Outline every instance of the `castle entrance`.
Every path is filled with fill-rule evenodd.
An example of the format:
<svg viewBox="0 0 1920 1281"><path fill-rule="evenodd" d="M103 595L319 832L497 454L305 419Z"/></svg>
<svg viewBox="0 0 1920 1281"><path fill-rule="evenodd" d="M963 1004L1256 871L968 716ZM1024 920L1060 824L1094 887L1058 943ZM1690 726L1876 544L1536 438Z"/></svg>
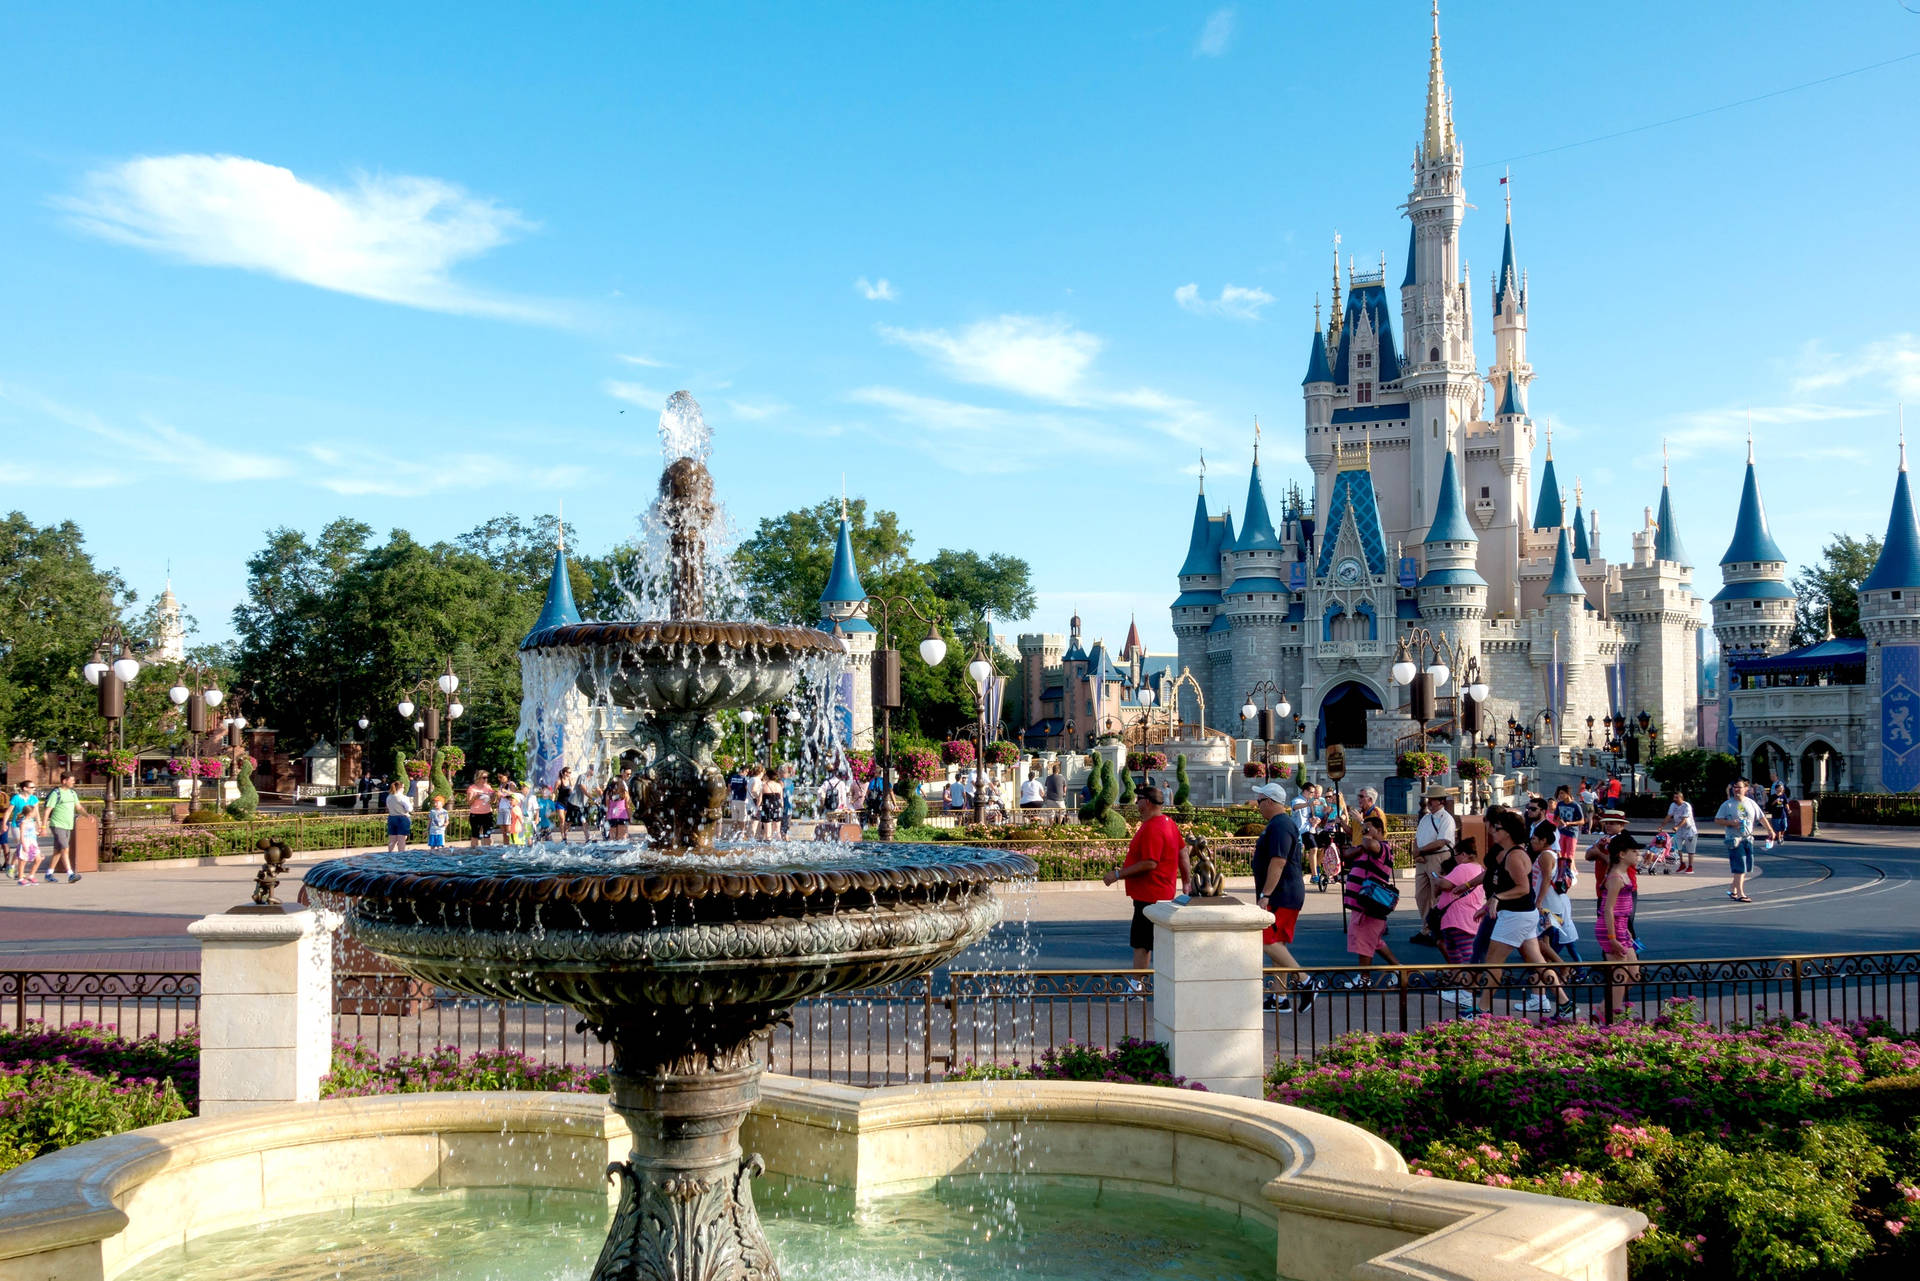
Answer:
<svg viewBox="0 0 1920 1281"><path fill-rule="evenodd" d="M1365 683L1350 681L1336 686L1322 699L1316 730L1316 748L1322 751L1331 744L1354 748L1364 748L1368 745L1367 732L1367 711L1383 706L1378 697Z"/></svg>

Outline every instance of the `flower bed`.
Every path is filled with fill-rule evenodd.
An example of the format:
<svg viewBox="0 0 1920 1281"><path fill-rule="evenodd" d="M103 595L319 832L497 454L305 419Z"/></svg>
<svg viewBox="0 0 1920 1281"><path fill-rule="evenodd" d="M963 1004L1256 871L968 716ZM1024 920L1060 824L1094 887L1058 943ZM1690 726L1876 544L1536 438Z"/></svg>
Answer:
<svg viewBox="0 0 1920 1281"><path fill-rule="evenodd" d="M609 1086L606 1070L579 1064L550 1064L513 1051L482 1051L469 1055L453 1047L441 1047L423 1055L398 1055L382 1060L357 1042L335 1041L331 1072L321 1082L321 1097L347 1097L383 1094L465 1090L496 1090L607 1093Z"/></svg>
<svg viewBox="0 0 1920 1281"><path fill-rule="evenodd" d="M1167 1044L1130 1037L1111 1048L1081 1045L1070 1042L1061 1047L1047 1049L1039 1060L1023 1065L1017 1061L1005 1064L967 1060L945 1079L952 1081L998 1080L1065 1080L1147 1085L1205 1091L1205 1085L1172 1074Z"/></svg>
<svg viewBox="0 0 1920 1281"><path fill-rule="evenodd" d="M1920 1097L1920 1046L1892 1040L1865 1026L1785 1024L1716 1032L1693 1021L1691 1005L1680 1001L1652 1024L1609 1027L1502 1019L1460 1020L1409 1034L1357 1034L1342 1038L1315 1062L1278 1061L1270 1074L1268 1097L1359 1123L1397 1146L1418 1173L1629 1206L1647 1214L1652 1226L1631 1248L1636 1279L1694 1276L1801 1278L1893 1275L1911 1267L1918 1253L1905 1231L1908 1210L1920 1210L1920 1133L1913 1120Z"/></svg>
<svg viewBox="0 0 1920 1281"><path fill-rule="evenodd" d="M47 1151L191 1115L197 1103L199 1048L192 1032L170 1041L124 1038L111 1028L82 1022L56 1031L31 1020L22 1030L0 1029L0 1173Z"/></svg>
<svg viewBox="0 0 1920 1281"><path fill-rule="evenodd" d="M317 813L311 817L230 821L119 829L115 834L112 862L257 854L259 838L270 836L283 842L295 853L385 845L385 814L332 817ZM463 809L452 812L447 839L451 845L469 838L467 811ZM416 811L410 844L424 846L428 835L424 814Z"/></svg>

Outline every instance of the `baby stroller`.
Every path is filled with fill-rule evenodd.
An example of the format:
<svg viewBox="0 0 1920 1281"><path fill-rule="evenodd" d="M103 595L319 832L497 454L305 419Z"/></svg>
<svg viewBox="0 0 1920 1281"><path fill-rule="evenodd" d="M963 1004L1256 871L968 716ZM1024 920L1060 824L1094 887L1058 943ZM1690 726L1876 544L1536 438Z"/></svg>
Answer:
<svg viewBox="0 0 1920 1281"><path fill-rule="evenodd" d="M1321 832L1308 835L1307 839L1319 847L1318 871L1313 879L1319 892L1326 892L1330 885L1339 883L1342 875L1342 865L1339 846L1333 832Z"/></svg>
<svg viewBox="0 0 1920 1281"><path fill-rule="evenodd" d="M1673 849L1670 834L1661 831L1653 837L1648 849L1648 856L1643 870L1650 873L1663 874L1673 874L1680 869L1680 860L1677 852Z"/></svg>

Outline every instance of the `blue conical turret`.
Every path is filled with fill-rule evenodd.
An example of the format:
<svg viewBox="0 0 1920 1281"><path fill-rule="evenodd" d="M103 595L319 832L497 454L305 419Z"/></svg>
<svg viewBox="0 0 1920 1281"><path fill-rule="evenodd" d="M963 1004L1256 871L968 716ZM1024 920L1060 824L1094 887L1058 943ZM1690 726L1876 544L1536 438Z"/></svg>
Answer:
<svg viewBox="0 0 1920 1281"><path fill-rule="evenodd" d="M522 644L549 628L578 623L581 619L572 594L563 541L556 549L543 610Z"/></svg>
<svg viewBox="0 0 1920 1281"><path fill-rule="evenodd" d="M1920 532L1911 500L1904 444L1902 440L1901 458L1887 530L1880 555L1871 572L1859 587L1861 592L1920 587Z"/></svg>
<svg viewBox="0 0 1920 1281"><path fill-rule="evenodd" d="M1511 217L1510 212L1505 229L1501 263L1494 287L1493 310L1495 316L1502 314L1502 298L1510 287L1518 295L1520 284L1517 272L1513 242Z"/></svg>
<svg viewBox="0 0 1920 1281"><path fill-rule="evenodd" d="M1312 339L1308 371L1302 381L1302 386L1320 383L1333 383L1333 376L1327 352L1326 339L1317 324Z"/></svg>
<svg viewBox="0 0 1920 1281"><path fill-rule="evenodd" d="M1678 533L1666 470L1663 462L1663 482L1657 516L1657 526L1654 544L1654 556L1656 560L1667 561L1691 568L1690 560Z"/></svg>
<svg viewBox="0 0 1920 1281"><path fill-rule="evenodd" d="M1500 404L1497 415L1526 416L1526 409L1524 399L1516 375L1509 371Z"/></svg>
<svg viewBox="0 0 1920 1281"><path fill-rule="evenodd" d="M1416 261L1416 229L1410 224L1409 237L1409 245L1407 253L1406 269L1402 284L1402 288L1411 287L1417 284Z"/></svg>
<svg viewBox="0 0 1920 1281"><path fill-rule="evenodd" d="M1551 439L1550 435L1547 442L1547 453L1540 479L1540 487L1533 520L1534 530L1545 530L1563 526L1564 510L1552 454Z"/></svg>
<svg viewBox="0 0 1920 1281"><path fill-rule="evenodd" d="M1784 562L1786 558L1771 536L1763 505L1758 490L1752 446L1749 441L1749 453L1743 489L1737 515L1734 535L1721 562L1722 566L1744 562Z"/></svg>
<svg viewBox="0 0 1920 1281"><path fill-rule="evenodd" d="M1577 561L1584 562L1592 558L1589 542L1579 483L1577 479L1576 484L1576 505L1572 521L1573 534L1572 545L1572 556Z"/></svg>
<svg viewBox="0 0 1920 1281"><path fill-rule="evenodd" d="M1562 527L1559 531L1553 571L1544 594L1550 599L1557 596L1585 597L1585 590L1578 577L1566 528Z"/></svg>
<svg viewBox="0 0 1920 1281"><path fill-rule="evenodd" d="M819 600L822 605L864 602L868 598L860 579L851 545L850 524L843 500L843 510L839 521L836 548L830 576Z"/></svg>
<svg viewBox="0 0 1920 1281"><path fill-rule="evenodd" d="M1203 487L1197 498L1189 548L1185 561L1179 571L1180 576L1217 574L1220 570L1218 552L1213 546L1213 534Z"/></svg>
<svg viewBox="0 0 1920 1281"><path fill-rule="evenodd" d="M1282 545L1271 521L1260 478L1257 454L1251 472L1247 504L1239 536L1234 546L1235 551L1260 550L1279 550Z"/></svg>
<svg viewBox="0 0 1920 1281"><path fill-rule="evenodd" d="M1425 540L1427 544L1446 542L1478 542L1477 536L1466 516L1461 488L1458 479L1453 450L1449 450L1445 456L1436 503L1435 518Z"/></svg>

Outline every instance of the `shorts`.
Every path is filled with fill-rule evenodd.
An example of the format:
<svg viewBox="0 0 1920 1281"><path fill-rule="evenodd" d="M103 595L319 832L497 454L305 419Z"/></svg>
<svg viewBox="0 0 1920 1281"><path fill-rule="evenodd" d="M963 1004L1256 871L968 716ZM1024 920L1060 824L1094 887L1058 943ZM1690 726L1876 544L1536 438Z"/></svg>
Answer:
<svg viewBox="0 0 1920 1281"><path fill-rule="evenodd" d="M1726 850L1731 873L1737 875L1752 872L1754 865L1754 848L1752 840L1749 838L1726 844Z"/></svg>
<svg viewBox="0 0 1920 1281"><path fill-rule="evenodd" d="M1516 948L1539 936L1539 913L1530 906L1522 911L1498 911L1491 936L1492 940Z"/></svg>
<svg viewBox="0 0 1920 1281"><path fill-rule="evenodd" d="M1146 909L1152 904L1139 900L1133 900L1133 911L1129 934L1129 944L1133 949L1151 951L1154 939L1154 923L1145 916Z"/></svg>
<svg viewBox="0 0 1920 1281"><path fill-rule="evenodd" d="M1385 918L1374 918L1357 911L1349 911L1346 930L1348 952L1356 956L1370 958L1379 950L1386 936L1387 922Z"/></svg>
<svg viewBox="0 0 1920 1281"><path fill-rule="evenodd" d="M1576 853L1577 841L1577 832L1571 828L1561 829L1558 835L1558 852L1561 857L1570 859Z"/></svg>
<svg viewBox="0 0 1920 1281"><path fill-rule="evenodd" d="M749 802L744 799L729 799L728 806L729 820L740 824L749 820Z"/></svg>
<svg viewBox="0 0 1920 1281"><path fill-rule="evenodd" d="M768 823L772 823L781 821L784 808L781 799L769 798L762 801L760 808L760 821ZM619 821L625 823L625 819Z"/></svg>
<svg viewBox="0 0 1920 1281"><path fill-rule="evenodd" d="M386 829L389 837L398 836L410 836L412 829L412 821L409 815L402 814L389 814Z"/></svg>
<svg viewBox="0 0 1920 1281"><path fill-rule="evenodd" d="M1440 931L1439 946L1443 958L1452 964L1468 964L1473 962L1476 938L1475 931L1461 928L1445 927Z"/></svg>
<svg viewBox="0 0 1920 1281"><path fill-rule="evenodd" d="M445 844L444 834L439 832L433 832L429 834L427 843L429 848L434 849L443 848Z"/></svg>
<svg viewBox="0 0 1920 1281"><path fill-rule="evenodd" d="M477 813L470 813L469 820L470 833L474 839L483 840L487 837L494 825L494 817L489 813Z"/></svg>
<svg viewBox="0 0 1920 1281"><path fill-rule="evenodd" d="M1690 858L1696 853L1697 839L1697 831L1676 831L1671 838L1671 848L1677 854L1685 854Z"/></svg>
<svg viewBox="0 0 1920 1281"><path fill-rule="evenodd" d="M72 846L73 834L73 829L54 827L51 830L55 852L59 853L67 851Z"/></svg>
<svg viewBox="0 0 1920 1281"><path fill-rule="evenodd" d="M1300 908L1276 908L1271 908L1273 924L1262 931L1262 944L1291 944L1294 940Z"/></svg>

